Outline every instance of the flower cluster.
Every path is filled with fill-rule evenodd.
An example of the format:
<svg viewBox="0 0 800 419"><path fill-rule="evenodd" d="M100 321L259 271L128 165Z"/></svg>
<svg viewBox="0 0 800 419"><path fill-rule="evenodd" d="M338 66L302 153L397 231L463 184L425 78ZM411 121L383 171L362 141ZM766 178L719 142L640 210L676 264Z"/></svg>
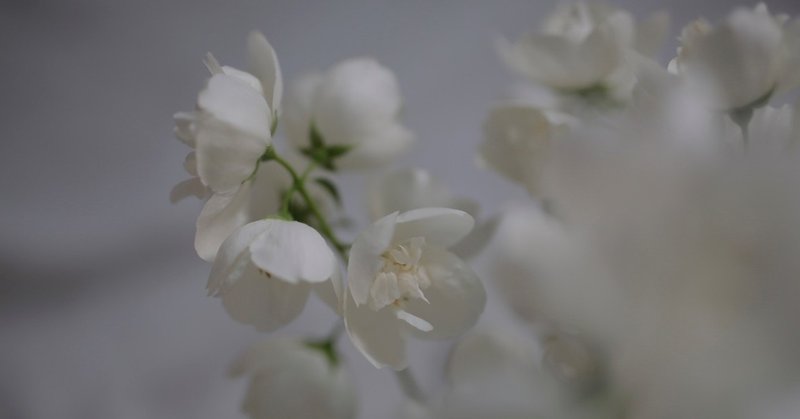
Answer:
<svg viewBox="0 0 800 419"><path fill-rule="evenodd" d="M398 417L435 419L539 417L617 419L799 417L794 401L800 393L800 332L795 323L800 313L800 104L790 103L800 84L800 20L771 13L765 5L736 9L716 23L699 18L681 30L676 55L667 66L655 61L671 20L661 11L641 20L621 8L580 1L560 8L537 29L516 41L498 40L499 58L525 80L514 95L488 109L476 163L527 190L532 200L480 218L476 201L461 196L424 168L387 169L415 141L415 136L400 119L402 99L396 75L372 58L348 58L323 72L299 77L289 87L284 107L282 75L275 51L259 32L248 36L248 72L219 64L209 53L205 63L212 75L198 95L195 111L175 114L175 135L192 149L183 164L191 178L173 189L173 201L193 194L206 202L197 220L195 247L200 258L213 263L207 288L234 320L271 333L299 317L312 293L330 306L334 328L322 338L274 337L252 347L233 365L232 374L251 377L242 409L252 418L356 417L356 391L337 345L342 334L374 367L394 370L406 398L399 406ZM488 301L483 283L467 262L485 248L497 298L506 303L519 331L497 326L468 333L453 346L439 391L422 391L410 373L406 339L458 339L476 324ZM366 198L370 224L356 231L337 185L339 171L369 174Z"/></svg>
<svg viewBox="0 0 800 419"><path fill-rule="evenodd" d="M171 194L174 202L192 194L206 201L197 221L195 245L199 257L213 263L207 286L210 296L218 297L232 319L267 333L293 321L302 311L312 291L331 307L341 323L324 339L277 338L255 346L233 367L233 375L249 374L253 377L242 409L253 418L353 417L356 410L355 393L336 344L343 329L354 344L375 367L408 368L404 340L409 334L425 339L451 339L475 325L485 305L485 293L479 278L463 260L447 249L465 239L475 224L473 216L458 207L476 213L475 205L470 200L451 198L446 187L420 169L386 172L379 190L371 189L374 223L362 231L351 245L339 238L342 225L334 219L344 206L333 175L339 170L376 170L386 165L411 145L415 136L398 120L402 102L395 74L371 58L346 59L323 74L302 77L290 88L286 106L282 107L283 80L276 54L263 35L255 32L248 37L249 71L220 65L210 53L205 60L211 76L198 96L196 110L175 114L175 135L192 149L184 166L192 178L177 185ZM478 249L487 241L484 233L467 241L463 249ZM285 127L287 142L280 144L279 125ZM405 193L414 199L397 199L396 193ZM495 222L478 230L491 230Z"/></svg>

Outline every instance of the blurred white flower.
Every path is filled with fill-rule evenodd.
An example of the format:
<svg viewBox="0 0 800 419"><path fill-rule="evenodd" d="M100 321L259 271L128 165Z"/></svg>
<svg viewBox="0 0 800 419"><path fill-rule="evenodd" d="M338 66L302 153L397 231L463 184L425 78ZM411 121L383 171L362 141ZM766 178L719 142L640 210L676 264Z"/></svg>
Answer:
<svg viewBox="0 0 800 419"><path fill-rule="evenodd" d="M379 219L390 213L397 211L403 212L424 207L434 207L455 208L466 212L475 217L477 210L477 202L468 199L455 197L447 185L424 169L418 168L410 168L391 171L370 181L367 191L367 199L370 218L374 221Z"/></svg>
<svg viewBox="0 0 800 419"><path fill-rule="evenodd" d="M325 241L317 231L305 224L293 221L266 219L247 224L233 232L222 244L211 271L207 287L210 295L220 297L225 308L234 320L255 326L259 331L270 331L285 325L299 315L303 308L313 284L319 284L331 278L336 268L336 259Z"/></svg>
<svg viewBox="0 0 800 419"><path fill-rule="evenodd" d="M752 9L737 8L717 28L701 18L683 29L677 58L670 64L672 71L702 78L716 84L720 101L719 107L728 110L761 106L775 93L785 92L800 85L800 23L796 21L786 24L788 17L784 15L775 16L769 12L765 4L761 3Z"/></svg>
<svg viewBox="0 0 800 419"><path fill-rule="evenodd" d="M525 185L533 195L539 191L537 186L543 163L547 159L551 143L558 140L559 136L564 135L567 128L566 124L536 108L523 105L506 105L493 108L484 126L484 140L479 147L479 163L489 167L511 180Z"/></svg>
<svg viewBox="0 0 800 419"><path fill-rule="evenodd" d="M653 56L663 43L668 31L669 17L663 13L657 13L638 25L630 13L598 3L577 2L560 8L546 20L540 32L528 34L514 44L501 39L498 51L511 68L534 81L555 89L567 92L579 92L591 89L609 89L613 95L615 90L627 90L635 81L635 74L631 73L626 60L628 52L634 51Z"/></svg>
<svg viewBox="0 0 800 419"><path fill-rule="evenodd" d="M451 338L464 332L476 322L485 305L486 296L483 286L475 273L460 259L445 249L466 236L473 227L473 218L463 211L443 208L423 208L399 214L395 212L379 220L359 234L351 249L348 267L348 290L344 303L344 316L348 334L355 345L375 367L390 366L398 371L407 367L404 337L409 333L424 338Z"/></svg>
<svg viewBox="0 0 800 419"><path fill-rule="evenodd" d="M450 386L444 397L439 418L446 419L465 419L500 418L517 419L537 417L574 417L568 414L566 394L557 381L540 368L541 352L532 340L500 328L492 328L468 334L453 349L447 367L447 376Z"/></svg>
<svg viewBox="0 0 800 419"><path fill-rule="evenodd" d="M336 160L337 168L362 168L382 165L406 151L414 139L413 134L397 120L401 109L401 98L395 74L371 58L356 58L340 62L322 75L310 75L299 80L290 90L284 115L287 137L299 149L307 148L311 143L312 128L316 130L327 146L340 146L351 147L350 151Z"/></svg>
<svg viewBox="0 0 800 419"><path fill-rule="evenodd" d="M289 338L274 338L253 346L232 365L231 374L235 376L250 376L250 381L242 408L250 419L303 419L312 418L353 419L356 414L356 399L354 385L348 371L334 360L328 358L325 353L298 340Z"/></svg>

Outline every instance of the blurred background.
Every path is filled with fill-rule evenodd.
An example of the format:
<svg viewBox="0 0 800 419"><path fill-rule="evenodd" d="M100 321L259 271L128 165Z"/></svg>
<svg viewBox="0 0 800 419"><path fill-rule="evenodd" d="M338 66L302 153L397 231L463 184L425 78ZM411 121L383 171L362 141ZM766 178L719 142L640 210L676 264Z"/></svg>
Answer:
<svg viewBox="0 0 800 419"><path fill-rule="evenodd" d="M507 93L514 80L498 59L492 44L501 35L513 38L533 28L554 8L554 1L372 1L138 0L0 0L0 191L0 416L4 418L237 418L246 382L227 377L228 364L246 347L264 336L228 318L217 299L206 298L205 283L210 267L193 253L194 222L202 203L190 200L172 206L168 198L171 187L186 177L181 165L188 149L172 137L172 113L191 109L208 73L200 61L209 50L226 64L242 68L245 62L244 39L251 29L261 30L277 50L286 83L307 72L323 70L345 57L372 55L397 74L405 101L404 120L418 135L418 145L394 167L422 166L452 186L456 194L479 200L483 214L491 214L508 201L527 199L523 190L474 165L476 150L487 109ZM359 387L362 418L387 417L402 397L391 372L376 370L343 338L342 347ZM668 10L673 17L672 34L663 52L663 63L673 56L680 27L699 15L715 21L734 6L747 3L724 0L629 0L612 2L643 17L657 10ZM433 391L439 382L449 343L413 343L410 366L426 390ZM300 319L276 334L321 336L327 333L333 314L313 299ZM363 225L367 221L363 195L364 175L339 176L348 212ZM490 298L482 324L512 322L485 277ZM800 15L798 0L772 0L768 4L774 11ZM476 271L485 274L485 258L476 259Z"/></svg>

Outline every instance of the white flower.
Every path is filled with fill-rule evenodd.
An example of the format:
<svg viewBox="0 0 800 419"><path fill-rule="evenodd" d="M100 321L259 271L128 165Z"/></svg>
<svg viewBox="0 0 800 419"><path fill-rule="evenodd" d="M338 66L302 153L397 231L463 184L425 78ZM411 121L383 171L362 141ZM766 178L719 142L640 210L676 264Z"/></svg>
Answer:
<svg viewBox="0 0 800 419"><path fill-rule="evenodd" d="M252 419L301 419L312 418L353 419L356 413L356 405L354 385L348 372L343 366L330 362L324 353L297 340L289 338L274 338L251 347L232 367L231 374L235 376L249 375L250 383L241 409Z"/></svg>
<svg viewBox="0 0 800 419"><path fill-rule="evenodd" d="M198 219L195 247L200 257L208 261L213 261L219 246L229 233L252 219L247 211L253 189L251 180L259 158L271 143L271 132L280 104L283 89L281 72L273 49L260 33L254 31L248 38L248 58L251 74L226 66L222 66L209 54L205 63L213 75L202 92L198 95L197 110L193 112L181 112L175 115L175 133L179 139L194 149L186 158L184 167L193 178L176 185L170 197L173 202L190 195L208 199Z"/></svg>
<svg viewBox="0 0 800 419"><path fill-rule="evenodd" d="M236 321L254 326L260 331L270 331L289 323L302 311L313 284L319 284L331 278L336 268L336 259L323 238L316 230L300 222L268 219L249 223L234 231L222 244L211 271L207 287L211 295L220 297L226 310Z"/></svg>
<svg viewBox="0 0 800 419"><path fill-rule="evenodd" d="M312 126L316 128L328 146L337 145L354 147L347 154L336 160L338 168L357 168L372 167L384 164L408 149L414 138L413 134L398 121L401 105L401 98L396 78L391 71L370 58L358 58L342 61L322 75L310 75L298 81L290 92L284 114L288 139L298 148L309 147Z"/></svg>
<svg viewBox="0 0 800 419"><path fill-rule="evenodd" d="M470 333L453 348L447 367L447 376L450 387L445 397L439 417L445 419L500 418L517 419L537 417L575 417L568 414L566 393L555 379L539 368L541 353L532 340L500 328L494 328Z"/></svg>
<svg viewBox="0 0 800 419"><path fill-rule="evenodd" d="M395 211L405 212L414 209L429 207L437 207L454 208L464 211L477 218L479 210L477 202L467 198L455 197L446 184L423 169L417 168L390 171L383 176L377 178L368 185L367 196L369 212L373 221ZM478 254L485 246L492 237L497 223L495 217L477 221L476 227L468 236L457 245L452 248L453 253L464 259L470 258Z"/></svg>
<svg viewBox="0 0 800 419"><path fill-rule="evenodd" d="M553 117L538 109L522 105L504 105L493 109L484 125L484 140L479 147L479 161L482 165L490 167L507 178L525 185L531 193L536 194L538 190L538 184L543 164L547 159L552 142L565 132L566 124L555 121Z"/></svg>
<svg viewBox="0 0 800 419"><path fill-rule="evenodd" d="M636 50L649 55L657 52L667 32L670 19L664 13L658 13L640 25L636 24L633 17L626 11L612 8L596 3L577 2L561 8L545 22L541 32L530 34L513 44L503 40L499 43L499 52L511 68L534 81L555 89L567 91L578 91L601 86L612 89L624 87L632 82L626 74L626 52Z"/></svg>
<svg viewBox="0 0 800 419"><path fill-rule="evenodd" d="M463 211L441 208L425 208L401 213L392 213L377 221L358 236L351 249L348 267L348 290L344 304L344 317L348 333L355 346L377 367L389 366L400 371L407 366L404 337L410 333L422 338L450 338L464 332L476 322L485 305L485 291L476 274L459 258L445 249L467 235L473 226L473 218Z"/></svg>
<svg viewBox="0 0 800 419"><path fill-rule="evenodd" d="M787 16L773 16L762 2L753 9L737 8L716 28L703 19L695 21L683 29L678 56L671 65L673 71L705 78L716 84L720 98L720 107L729 110L759 105L776 92L783 92L796 87L800 84L800 24L796 21L786 26Z"/></svg>

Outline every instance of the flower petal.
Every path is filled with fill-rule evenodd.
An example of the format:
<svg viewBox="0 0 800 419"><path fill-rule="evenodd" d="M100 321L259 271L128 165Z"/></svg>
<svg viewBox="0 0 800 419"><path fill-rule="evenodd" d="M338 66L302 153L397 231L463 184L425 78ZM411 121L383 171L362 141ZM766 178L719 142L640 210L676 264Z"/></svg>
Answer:
<svg viewBox="0 0 800 419"><path fill-rule="evenodd" d="M401 370L407 367L406 350L401 322L396 318L393 310L389 309L374 311L366 305L356 305L351 294L347 293L344 302L344 316L346 328L352 342L377 369L388 366L396 370Z"/></svg>
<svg viewBox="0 0 800 419"><path fill-rule="evenodd" d="M190 196L194 196L199 199L205 198L208 192L207 188L202 183L199 178L194 177L183 181L173 187L170 193L170 202L174 204Z"/></svg>
<svg viewBox="0 0 800 419"><path fill-rule="evenodd" d="M472 229L474 225L474 219L467 212L448 208L422 208L405 212L399 215L396 220L397 224L392 242L399 243L414 237L424 237L428 244L444 247L448 247L456 243L466 236Z"/></svg>
<svg viewBox="0 0 800 419"><path fill-rule="evenodd" d="M424 169L414 168L391 172L370 184L367 193L371 219L376 220L394 211L406 211L426 207L447 207L454 200L445 184Z"/></svg>
<svg viewBox="0 0 800 419"><path fill-rule="evenodd" d="M270 278L260 272L257 266L248 260L238 280L229 287L220 297L226 310L233 319L241 323L253 325L257 330L264 332L275 330L293 320L302 312L310 292L310 285L305 283L292 284L274 277ZM249 258L249 251L244 252Z"/></svg>
<svg viewBox="0 0 800 419"><path fill-rule="evenodd" d="M329 281L315 284L312 285L312 289L318 297L336 313L341 316L343 311L343 303L344 281L340 269L336 268Z"/></svg>
<svg viewBox="0 0 800 419"><path fill-rule="evenodd" d="M381 266L380 255L386 251L392 242L392 238L395 233L395 225L399 214L395 212L384 217L374 223L359 234L350 250L348 265L348 286L356 305L362 305L367 302L371 286Z"/></svg>
<svg viewBox="0 0 800 419"><path fill-rule="evenodd" d="M250 216L248 209L251 190L251 182L246 182L233 194L214 194L208 199L200 213L196 222L195 249L202 259L210 262L214 261L221 244L225 241L234 230L246 224Z"/></svg>
<svg viewBox="0 0 800 419"><path fill-rule="evenodd" d="M254 31L249 34L247 41L248 57L248 67L251 73L260 80L264 94L270 108L273 112L278 113L280 107L283 91L283 86L282 75L278 59L274 50L261 32Z"/></svg>
<svg viewBox="0 0 800 419"><path fill-rule="evenodd" d="M426 246L423 252L422 263L431 281L431 285L423 291L429 303L419 299L411 299L405 308L406 311L428 322L433 326L433 330L427 332L411 327L406 328L418 337L439 339L455 337L466 331L474 325L483 311L486 301L486 296L484 288L480 280L468 265L455 255L441 248L434 246Z"/></svg>
<svg viewBox="0 0 800 419"><path fill-rule="evenodd" d="M253 240L265 230L266 219L247 224L235 230L223 241L216 254L207 286L210 295L217 296L226 292L245 272L246 265L250 263L250 256L249 247Z"/></svg>
<svg viewBox="0 0 800 419"><path fill-rule="evenodd" d="M265 143L270 139L270 108L267 102L260 92L255 89L247 82L235 76L222 73L211 76L205 89L198 94L198 108L211 115L216 119L250 136L263 139Z"/></svg>
<svg viewBox="0 0 800 419"><path fill-rule="evenodd" d="M334 271L336 264L335 256L321 235L313 228L300 222L279 220L268 220L262 233L250 244L251 259L257 267L274 276L290 283L297 283L301 281L316 283L322 282L330 278Z"/></svg>
<svg viewBox="0 0 800 419"><path fill-rule="evenodd" d="M245 180L252 174L257 162L267 145L263 139L249 136L231 127L214 120L207 119L200 123L196 138L197 144L196 154L198 174L203 183L217 193L232 193Z"/></svg>
<svg viewBox="0 0 800 419"><path fill-rule="evenodd" d="M322 82L315 91L313 118L315 123L329 144L353 144L367 134L380 133L375 127L381 128L394 119L400 110L401 100L398 84L394 74L372 58L355 58L340 62L327 72Z"/></svg>
<svg viewBox="0 0 800 419"><path fill-rule="evenodd" d="M336 165L341 168L354 169L372 168L386 165L393 159L407 151L415 141L415 134L399 123L390 123L376 128L355 141L352 142L358 145L338 160Z"/></svg>

